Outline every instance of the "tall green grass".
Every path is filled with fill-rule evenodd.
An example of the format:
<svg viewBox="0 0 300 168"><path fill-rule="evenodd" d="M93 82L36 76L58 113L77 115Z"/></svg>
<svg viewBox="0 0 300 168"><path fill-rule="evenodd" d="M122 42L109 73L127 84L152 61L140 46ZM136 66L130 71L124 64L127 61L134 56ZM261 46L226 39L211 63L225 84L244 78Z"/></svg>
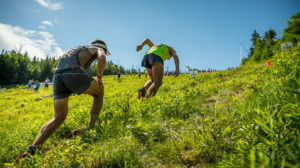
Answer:
<svg viewBox="0 0 300 168"><path fill-rule="evenodd" d="M298 44L294 49L276 54L271 60L271 67L267 67L266 62L245 65L230 71L226 70L213 73L205 73L193 78L183 74L177 78L171 77L164 77L163 85L156 96L148 100L137 100L137 89L145 83L147 79L143 76L140 80L137 76L123 76L120 81L114 76L104 76L105 94L104 105L95 129L88 129L89 111L92 101L91 97L84 95L70 96L68 117L65 122L45 143L40 151L29 160L21 160L19 164L14 163L14 159L26 149L33 141L41 126L53 117L53 98L42 98L43 95L51 94L51 88L47 89L41 88L37 94L23 88L2 89L0 93L0 166L35 167L193 167L300 167L300 144L299 129L300 131L299 84L300 47ZM66 138L71 131L82 127L81 134L72 138Z"/></svg>

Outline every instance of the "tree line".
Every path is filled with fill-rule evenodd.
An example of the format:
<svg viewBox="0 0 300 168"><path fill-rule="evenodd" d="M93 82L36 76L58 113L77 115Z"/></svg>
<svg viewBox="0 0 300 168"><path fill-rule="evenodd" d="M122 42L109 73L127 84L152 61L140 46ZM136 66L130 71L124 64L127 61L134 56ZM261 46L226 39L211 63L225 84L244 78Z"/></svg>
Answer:
<svg viewBox="0 0 300 168"><path fill-rule="evenodd" d="M258 34L256 30L252 33L252 39L251 37L252 45L248 53L248 57L243 59L242 63L245 64L246 62L250 62L252 61L257 62L271 58L276 53L281 51L281 44L288 42L292 42L295 45L299 40L300 42L300 15L297 11L297 13L291 16L287 21L288 26L284 29L283 36L280 38L276 38L277 34L275 30L271 29L265 32L263 37L262 35L262 37Z"/></svg>
<svg viewBox="0 0 300 168"><path fill-rule="evenodd" d="M30 79L38 80L43 81L48 77L51 81L58 61L58 59L47 57L43 59L38 58L35 56L31 59L26 51L23 55L19 50L14 50L8 51L2 50L0 57L0 86L10 85L17 84L27 84ZM112 61L107 61L104 71L104 75L114 75L119 72L123 74L131 74L133 73L135 74L139 71L133 68L126 70L123 66L114 64ZM96 76L97 72L97 60L87 70L91 75Z"/></svg>
<svg viewBox="0 0 300 168"><path fill-rule="evenodd" d="M47 57L46 59L38 59L37 57L33 57L33 59L29 59L27 51L23 54L16 50L7 51L3 50L2 51L0 55L0 68L1 66L0 75L0 85L21 84L27 83L29 79L41 80L45 80L47 77L51 78L53 74L55 65L56 65L57 61L56 59Z"/></svg>

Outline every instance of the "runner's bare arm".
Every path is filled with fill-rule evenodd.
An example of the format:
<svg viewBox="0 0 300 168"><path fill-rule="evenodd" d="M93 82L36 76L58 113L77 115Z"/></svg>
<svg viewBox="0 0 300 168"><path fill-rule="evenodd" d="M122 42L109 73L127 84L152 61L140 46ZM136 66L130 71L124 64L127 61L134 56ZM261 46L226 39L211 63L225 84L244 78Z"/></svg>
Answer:
<svg viewBox="0 0 300 168"><path fill-rule="evenodd" d="M106 62L106 56L105 56L106 54L104 50L104 49L96 47L91 47L90 46L89 51L92 55L95 55L97 52L98 57L96 58L98 62L98 69L97 76L102 77L103 75L104 69Z"/></svg>
<svg viewBox="0 0 300 168"><path fill-rule="evenodd" d="M178 56L176 52L172 47L168 47L170 52L173 54L171 54L174 60L174 61L176 68L175 74L174 74L176 78L180 73L179 70L179 60Z"/></svg>
<svg viewBox="0 0 300 168"><path fill-rule="evenodd" d="M103 76L104 68L106 63L106 59L105 52L103 49L99 49L98 52L98 58L97 56L98 64L98 71L97 76L101 77Z"/></svg>
<svg viewBox="0 0 300 168"><path fill-rule="evenodd" d="M176 68L175 75L175 77L179 76L180 72L179 71L179 59L177 55L175 55L173 56Z"/></svg>
<svg viewBox="0 0 300 168"><path fill-rule="evenodd" d="M142 50L143 46L147 44L150 48L154 45L148 38L147 38L143 40L141 44L136 47L136 51L138 51Z"/></svg>
<svg viewBox="0 0 300 168"><path fill-rule="evenodd" d="M102 78L106 61L105 51L101 48L94 47L90 47L89 50L89 52L93 55L97 53L98 57L96 58L98 62L98 67L97 78L96 78L99 83L100 83L101 87L101 91L104 92L104 87L102 82Z"/></svg>
<svg viewBox="0 0 300 168"><path fill-rule="evenodd" d="M105 51L103 49L99 49L98 52L98 58L97 56L98 64L97 80L99 82L100 86L100 90L103 94L104 92L104 86L102 82L102 78L104 70L105 64L106 64L106 60Z"/></svg>

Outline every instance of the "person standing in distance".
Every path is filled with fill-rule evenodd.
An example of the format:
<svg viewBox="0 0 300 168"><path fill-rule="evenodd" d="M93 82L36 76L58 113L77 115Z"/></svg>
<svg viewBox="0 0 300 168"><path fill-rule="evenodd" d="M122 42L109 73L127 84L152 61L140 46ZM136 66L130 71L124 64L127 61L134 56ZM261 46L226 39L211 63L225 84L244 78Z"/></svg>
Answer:
<svg viewBox="0 0 300 168"><path fill-rule="evenodd" d="M146 96L148 98L155 95L162 84L162 82L164 71L164 66L163 68L164 61L173 57L175 63L176 69L175 73L174 74L176 78L180 73L179 70L179 60L178 56L173 48L165 44L163 44L159 43L154 45L148 38L144 39L141 44L136 47L136 51L139 51L143 49L144 45L148 45L150 47L148 51L145 54L142 61L142 66L147 68L146 69L148 74L149 74L150 80L147 81L143 87L138 90L138 97L139 99Z"/></svg>
<svg viewBox="0 0 300 168"><path fill-rule="evenodd" d="M48 88L49 84L50 81L48 77L47 77L45 81L45 88Z"/></svg>

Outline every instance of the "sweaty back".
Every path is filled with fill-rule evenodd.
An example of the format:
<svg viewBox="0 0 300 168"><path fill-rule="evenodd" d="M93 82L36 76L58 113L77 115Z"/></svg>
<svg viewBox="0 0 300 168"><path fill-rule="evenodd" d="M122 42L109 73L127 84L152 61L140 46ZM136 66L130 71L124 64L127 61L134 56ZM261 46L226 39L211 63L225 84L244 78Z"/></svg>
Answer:
<svg viewBox="0 0 300 168"><path fill-rule="evenodd" d="M85 69L87 69L96 58L97 56L97 54L93 55L92 56L88 50L88 46L80 46L71 49L63 55L60 59L56 68L56 70L64 70L72 68L78 68L82 67Z"/></svg>
<svg viewBox="0 0 300 168"><path fill-rule="evenodd" d="M85 69L87 69L97 57L97 54L93 55L91 55L88 49L88 47L83 47L79 53L78 56L79 62L81 66Z"/></svg>

